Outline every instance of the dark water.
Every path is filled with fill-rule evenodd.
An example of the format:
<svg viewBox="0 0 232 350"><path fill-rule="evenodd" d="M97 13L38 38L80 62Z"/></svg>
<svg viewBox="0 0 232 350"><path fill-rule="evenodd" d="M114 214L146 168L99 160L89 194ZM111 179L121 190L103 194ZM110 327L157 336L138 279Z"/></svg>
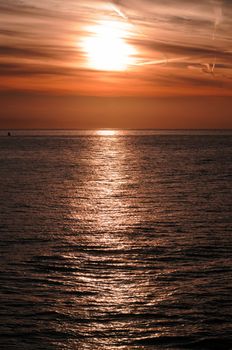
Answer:
<svg viewBox="0 0 232 350"><path fill-rule="evenodd" d="M0 349L82 349L232 349L232 258L231 216L232 200L232 136L214 133L209 135L183 135L136 132L120 132L110 136L90 132L84 136L71 134L62 137L61 133L36 137L24 136L0 137L0 249L1 257L0 290L1 302Z"/></svg>

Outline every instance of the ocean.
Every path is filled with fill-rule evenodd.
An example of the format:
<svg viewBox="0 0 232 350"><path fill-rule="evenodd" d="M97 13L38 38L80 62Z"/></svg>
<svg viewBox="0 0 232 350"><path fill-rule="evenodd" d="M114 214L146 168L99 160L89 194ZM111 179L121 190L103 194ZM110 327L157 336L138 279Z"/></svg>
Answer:
<svg viewBox="0 0 232 350"><path fill-rule="evenodd" d="M11 137L6 136L8 131L2 130L0 134L0 267L0 346L2 350L67 349L90 350L181 349L214 349L227 350L232 349L232 140L232 131L200 130L191 131L139 130L65 131L61 130L11 131Z"/></svg>

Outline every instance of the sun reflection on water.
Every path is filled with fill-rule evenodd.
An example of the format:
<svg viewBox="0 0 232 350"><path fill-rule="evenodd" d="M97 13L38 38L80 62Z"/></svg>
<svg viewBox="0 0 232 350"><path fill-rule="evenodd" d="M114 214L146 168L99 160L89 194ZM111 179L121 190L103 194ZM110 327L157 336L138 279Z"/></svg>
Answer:
<svg viewBox="0 0 232 350"><path fill-rule="evenodd" d="M139 321L136 317L132 320L131 316L140 313L140 305L144 304L148 305L160 303L167 294L157 295L155 300L151 298L152 279L150 269L146 267L147 261L141 253L141 247L150 245L153 238L145 237L135 230L142 225L143 216L147 213L140 208L139 202L140 180L139 175L141 164L140 152L133 153L125 138L121 137L92 137L80 158L84 164L82 176L77 184L76 192L70 196L73 200L70 205L73 228L73 235L68 237L69 244L74 246L76 250L71 256L75 268L79 271L75 278L76 290L89 294L85 299L86 306L82 312L89 312L100 321L89 324L87 328L88 333L97 332L102 335L106 332L114 332L114 326L121 332L126 332L132 328L138 329ZM102 136L116 136L118 130L104 129L97 130L95 135ZM125 315L125 319L119 317L119 321L101 322L101 317L107 319L110 315ZM144 321L144 328L149 327L149 322Z"/></svg>
<svg viewBox="0 0 232 350"><path fill-rule="evenodd" d="M98 130L96 131L96 135L101 136L117 136L118 134L117 130L107 129L101 129L103 130Z"/></svg>

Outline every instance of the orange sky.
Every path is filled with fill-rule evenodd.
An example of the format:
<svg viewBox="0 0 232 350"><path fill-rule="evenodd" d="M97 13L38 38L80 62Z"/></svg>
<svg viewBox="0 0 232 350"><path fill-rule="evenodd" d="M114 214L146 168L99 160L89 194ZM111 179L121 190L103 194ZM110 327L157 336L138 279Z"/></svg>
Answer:
<svg viewBox="0 0 232 350"><path fill-rule="evenodd" d="M116 127L141 128L232 128L232 36L232 1L206 0L198 2L191 0L157 0L93 1L55 0L27 0L21 1L10 0L0 2L0 128L89 128Z"/></svg>

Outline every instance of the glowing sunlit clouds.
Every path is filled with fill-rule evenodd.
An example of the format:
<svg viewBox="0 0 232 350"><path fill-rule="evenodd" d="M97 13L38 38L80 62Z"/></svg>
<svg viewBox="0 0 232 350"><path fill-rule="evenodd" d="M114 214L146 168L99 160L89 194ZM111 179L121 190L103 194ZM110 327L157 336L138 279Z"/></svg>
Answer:
<svg viewBox="0 0 232 350"><path fill-rule="evenodd" d="M129 66L135 64L135 58L136 52L135 48L128 44L125 39L128 35L129 32L128 27L130 25L121 22L113 21L102 21L97 25L88 29L89 34L90 35L83 39L82 47L87 56L88 66L96 70L111 71L122 71L126 70Z"/></svg>

